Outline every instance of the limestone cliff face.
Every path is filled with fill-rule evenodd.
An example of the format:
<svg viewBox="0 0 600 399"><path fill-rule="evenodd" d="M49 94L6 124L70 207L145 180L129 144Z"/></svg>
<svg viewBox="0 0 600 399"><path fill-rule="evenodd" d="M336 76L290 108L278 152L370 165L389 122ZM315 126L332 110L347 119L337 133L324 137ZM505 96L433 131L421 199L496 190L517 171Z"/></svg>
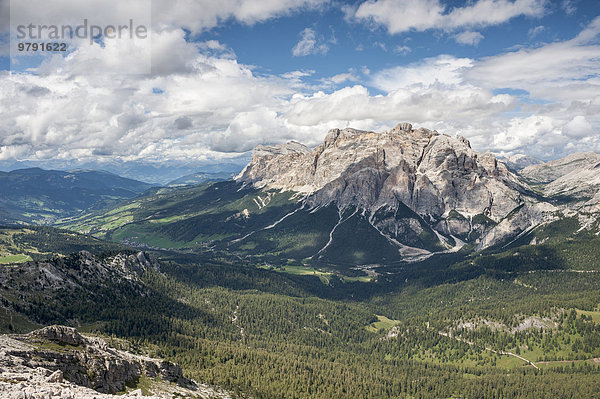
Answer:
<svg viewBox="0 0 600 399"><path fill-rule="evenodd" d="M441 233L475 240L486 234L518 207L525 206L525 211L533 201L528 195L529 189L490 152L481 153L474 151L465 137L453 137L423 128L415 129L408 123L402 123L388 132L377 133L352 129L334 129L329 131L323 143L312 150L298 143L267 147L257 147L249 164L236 179L257 188L295 191L305 196L306 203L314 208L333 203L340 209L356 207L374 216L379 209L395 210L404 205ZM374 225L386 226L398 224L389 220L375 220ZM487 245L493 245L497 240L486 240Z"/></svg>

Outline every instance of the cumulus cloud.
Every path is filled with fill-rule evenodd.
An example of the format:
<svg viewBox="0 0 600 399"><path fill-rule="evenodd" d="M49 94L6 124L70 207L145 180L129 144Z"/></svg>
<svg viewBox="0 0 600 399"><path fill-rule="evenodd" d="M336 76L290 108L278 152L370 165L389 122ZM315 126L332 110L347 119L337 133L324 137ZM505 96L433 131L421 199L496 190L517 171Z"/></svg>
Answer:
<svg viewBox="0 0 600 399"><path fill-rule="evenodd" d="M593 133L593 128L590 122L588 122L585 116L581 115L577 115L570 121L565 125L564 130L567 135L573 137L586 137Z"/></svg>
<svg viewBox="0 0 600 399"><path fill-rule="evenodd" d="M469 2L463 7L448 8L438 0L377 0L363 2L354 12L352 16L356 20L368 22L385 27L389 33L394 34L410 31L423 31L431 29L439 29L449 31L464 28L483 27L501 24L515 17L524 16L539 17L544 14L546 0L478 0L474 2Z"/></svg>
<svg viewBox="0 0 600 399"><path fill-rule="evenodd" d="M163 74L116 75L89 73L88 52L93 51L95 59L110 60L114 53L110 46L90 46L74 52L67 57L59 57L43 64L38 74L4 72L0 77L0 104L3 116L0 126L0 160L15 157L30 159L81 159L110 156L132 159L143 158L159 160L174 157L185 157L215 152L212 146L215 135L222 134L237 115L258 106L256 99L261 99L260 107L278 109L283 98L294 94L287 79L279 77L255 77L250 68L229 57L204 54L201 49L185 41L182 33L164 31L155 35L157 42L169 42L175 47L181 47L181 57L174 57L171 63L162 66ZM226 149L220 145L219 151Z"/></svg>
<svg viewBox="0 0 600 399"><path fill-rule="evenodd" d="M82 24L87 18L89 26L93 24L101 27L125 25L131 20L147 28L149 32L173 32L183 27L194 35L211 29L227 21L234 20L240 23L250 25L297 12L326 6L329 0L279 0L275 1L249 0L225 0L216 2L209 0L190 1L186 0L132 0L128 1L112 0L53 0L51 8L44 0L25 0L13 1L9 14L8 9L11 0L0 0L0 55L6 55L10 53L8 44L9 40L8 31L16 32L16 25L27 25L32 22L36 25L56 26L69 25L75 27ZM167 43L156 43L148 41L130 47L129 51L117 58L123 60L127 54L128 64L136 67L135 73L142 69L150 71L149 60L156 61L154 72L168 73L173 69L167 64L174 63L182 65L178 60L169 60L171 54L175 58L187 57L177 48L168 47ZM19 70L28 62L12 57L12 70ZM69 43L69 49L79 49L83 43L79 40L63 39ZM105 36L100 36L99 40L108 43ZM19 52L13 51L13 56Z"/></svg>
<svg viewBox="0 0 600 399"><path fill-rule="evenodd" d="M429 86L437 84L443 84L448 85L461 83L463 79L462 75L465 68L470 68L473 64L473 60L466 58L458 58L448 55L443 55L438 57L425 59L425 60L405 66L400 66L382 70L374 74L371 78L371 85L377 88L388 92L396 89L414 86Z"/></svg>
<svg viewBox="0 0 600 399"><path fill-rule="evenodd" d="M246 24L252 24L273 18L290 14L299 10L320 7L327 3L327 0L228 0L219 1L205 0L191 2L187 0L154 0L152 5L153 19L157 19L160 23L186 27L194 31L200 31L214 26L231 18Z"/></svg>
<svg viewBox="0 0 600 399"><path fill-rule="evenodd" d="M48 21L57 24L80 22L82 16L105 23L123 22L124 15L128 18L147 13L153 24L154 30L171 29L183 27L194 32L198 32L215 27L220 23L231 20L250 25L268 20L272 18L283 16L306 9L314 9L327 4L328 0L224 0L220 1L204 0L193 1L183 0L131 0L127 1L111 0L88 0L84 2L77 0L54 0L51 8L44 0L18 0L11 9L11 16L19 20L34 20ZM7 7L11 0L0 0L0 10Z"/></svg>
<svg viewBox="0 0 600 399"><path fill-rule="evenodd" d="M477 46L479 43L484 37L481 33L477 32L469 31L465 31L455 35L454 34L454 38L458 44L470 45Z"/></svg>
<svg viewBox="0 0 600 399"><path fill-rule="evenodd" d="M337 74L330 77L324 78L320 80L321 85L325 87L334 87L338 86L342 84L346 84L351 82L355 82L359 81L359 77L357 75L355 70L352 68L347 71L349 72L341 73Z"/></svg>
<svg viewBox="0 0 600 399"><path fill-rule="evenodd" d="M158 48L170 48L170 57L155 58L152 74L88 73L95 63L118 63L114 55L128 49L96 44L79 49L68 56L48 59L33 74L0 72L0 160L17 159L71 159L172 160L186 162L192 159L214 159L232 157L232 152L248 151L258 144L272 144L294 139L310 145L318 145L329 128L350 126L361 129L382 130L404 120L450 134L458 133L470 138L475 148L507 152L527 152L543 158L553 157L577 150L600 150L598 130L600 123L599 66L600 48L597 44L600 22L599 17L573 39L518 50L480 59L465 58L443 55L411 64L370 71L365 67L361 72L366 83L357 85L358 71L346 70L319 83L321 87L314 88L313 71L305 70L279 75L255 74L253 67L239 63L232 51L218 41L195 43L187 41L182 29L153 30L153 41ZM380 94L370 93L369 87L376 88Z"/></svg>
<svg viewBox="0 0 600 399"><path fill-rule="evenodd" d="M598 76L598 61L600 57L600 46L594 43L600 32L600 17L598 17L575 38L567 41L547 44L537 48L524 48L517 51L501 54L483 59L469 73L469 78L486 87L500 87L517 88L529 91L535 97L560 101L569 99L573 100L595 98L600 91Z"/></svg>
<svg viewBox="0 0 600 399"><path fill-rule="evenodd" d="M292 54L297 57L300 56L305 56L313 54L326 54L329 49L327 45L317 38L317 34L313 29L309 28L305 28L300 34L301 38L299 42L294 46L292 50Z"/></svg>

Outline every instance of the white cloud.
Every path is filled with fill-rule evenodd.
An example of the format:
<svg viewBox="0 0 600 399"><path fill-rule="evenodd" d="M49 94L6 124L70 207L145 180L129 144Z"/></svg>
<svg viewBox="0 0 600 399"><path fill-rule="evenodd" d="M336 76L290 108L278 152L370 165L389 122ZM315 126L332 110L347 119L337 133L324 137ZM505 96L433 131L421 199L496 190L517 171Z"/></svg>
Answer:
<svg viewBox="0 0 600 399"><path fill-rule="evenodd" d="M553 118L546 116L539 116L534 115L523 118L512 118L500 125L499 121L496 121L494 127L495 133L490 137L492 141L485 144L496 151L514 151L526 147L540 144L540 139L545 139L552 138L555 145L558 137L562 145L566 140L560 136L560 132Z"/></svg>
<svg viewBox="0 0 600 399"><path fill-rule="evenodd" d="M328 128L352 126L357 128L379 130L391 127L402 120L450 134L459 133L469 138L476 148L530 153L544 158L562 155L567 151L600 149L600 83L599 72L600 46L594 44L600 31L600 18L595 20L574 39L506 53L482 59L460 58L444 55L381 70L346 70L323 81L320 90L306 83L314 72L309 70L295 71L276 76L255 74L252 66L240 64L232 51L220 42L189 43L180 29L165 29L152 33L157 48L170 48L169 56L155 58L154 74L90 74L91 60L127 68L115 56L128 48L88 46L72 53L69 57L49 60L34 74L0 73L0 159L76 159L165 160L214 159L231 157L230 151L245 151L260 143L278 143L293 139L312 145L319 144ZM359 74L383 94L373 95L365 85L355 84ZM352 85L334 90L342 84Z"/></svg>
<svg viewBox="0 0 600 399"><path fill-rule="evenodd" d="M250 111L237 113L229 124L224 133L212 136L211 146L215 151L234 152L241 152L250 150L260 144L270 143L275 136L277 142L287 141L294 139L295 135L293 131L288 128L283 120L277 117L277 112L272 109L261 108Z"/></svg>
<svg viewBox="0 0 600 399"><path fill-rule="evenodd" d="M310 96L297 96L293 99L290 107L283 117L292 125L316 126L343 125L349 121L352 126L370 121L369 129L380 125L387 126L406 120L432 127L437 126L440 121L461 121L484 120L492 115L506 111L511 107L511 98L494 96L491 92L471 87L439 87L435 86L404 88L392 91L386 95L371 96L365 87L358 85L341 89L329 94L318 92Z"/></svg>
<svg viewBox="0 0 600 399"><path fill-rule="evenodd" d="M593 133L593 128L590 122L588 122L585 116L581 115L577 115L570 121L564 126L564 131L568 136L575 137L586 137Z"/></svg>
<svg viewBox="0 0 600 399"><path fill-rule="evenodd" d="M540 25L529 29L528 33L528 37L533 38L538 35L545 30L545 27L542 25Z"/></svg>
<svg viewBox="0 0 600 399"><path fill-rule="evenodd" d="M330 82L337 85L346 82L353 82L358 81L358 77L355 74L353 70L351 70L350 72L337 74L325 80L325 82Z"/></svg>
<svg viewBox="0 0 600 399"><path fill-rule="evenodd" d="M454 39L455 39L457 43L467 45L477 46L479 43L484 37L481 33L477 32L470 31L467 31L454 35Z"/></svg>
<svg viewBox="0 0 600 399"><path fill-rule="evenodd" d="M252 24L292 13L302 9L319 7L327 3L327 0L223 0L219 1L205 0L196 1L180 0L162 0L153 2L153 18L160 23L186 27L194 31L199 31L216 26L221 22L231 19L247 24Z"/></svg>
<svg viewBox="0 0 600 399"><path fill-rule="evenodd" d="M466 58L457 58L447 55L443 55L438 57L426 59L418 63L381 70L372 76L371 84L375 87L388 92L401 88L405 88L413 86L429 86L437 84L458 84L462 82L463 69L470 68L473 64L473 60Z"/></svg>
<svg viewBox="0 0 600 399"><path fill-rule="evenodd" d="M292 54L297 57L300 56L305 56L313 54L326 54L329 49L327 45L317 38L317 34L313 29L309 28L305 28L300 34L301 38L299 42L296 44L292 50Z"/></svg>
<svg viewBox="0 0 600 399"><path fill-rule="evenodd" d="M203 32L231 20L250 25L304 10L326 7L330 0L223 0L219 1L207 0L131 0L127 1L115 0L53 0L51 7L46 0L12 0L13 6L10 10L11 22L15 25L20 21L26 24L32 22L49 25L80 25L85 17L90 22L102 26L127 23L130 18L142 22L154 31L172 31L184 27L194 34ZM4 35L9 29L8 18L0 18L0 54L8 54L7 44L8 38ZM0 0L0 13L2 17L9 15L8 8L11 0Z"/></svg>
<svg viewBox="0 0 600 399"><path fill-rule="evenodd" d="M528 91L533 97L556 101L571 100L582 100L594 98L600 93L599 69L600 51L600 45L591 44L600 32L600 17L598 17L574 39L562 42L550 43L538 48L524 48L520 50L486 58L477 64L473 69L468 72L468 77L484 87L505 88L516 88Z"/></svg>
<svg viewBox="0 0 600 399"><path fill-rule="evenodd" d="M478 0L474 2L469 2L463 7L455 7L449 9L438 0L378 0L363 2L353 14L353 18L361 21L365 21L384 26L392 35L413 30L420 31L431 29L438 29L450 31L462 28L484 27L501 24L515 17L524 16L541 17L544 12L545 0Z"/></svg>
<svg viewBox="0 0 600 399"><path fill-rule="evenodd" d="M194 32L198 32L215 27L219 24L232 19L245 24L254 24L303 10L321 7L327 4L329 0L223 0L219 1L207 0L131 0L127 1L113 0L87 0L83 2L79 0L53 0L51 8L45 0L21 0L17 2L13 0L14 4L20 6L11 8L11 16L21 19L50 21L57 24L80 22L82 14L93 20L113 23L122 22L124 17L136 16L146 12L151 13L152 22L154 30L171 29L184 27ZM8 4L10 0L0 0L0 9Z"/></svg>
<svg viewBox="0 0 600 399"><path fill-rule="evenodd" d="M567 15L571 15L575 13L576 9L575 5L573 0L563 0L561 4L561 7L563 10Z"/></svg>
<svg viewBox="0 0 600 399"><path fill-rule="evenodd" d="M411 48L405 45L400 45L396 47L395 47L393 51L396 53L401 53L399 54L405 55L411 52L412 50Z"/></svg>

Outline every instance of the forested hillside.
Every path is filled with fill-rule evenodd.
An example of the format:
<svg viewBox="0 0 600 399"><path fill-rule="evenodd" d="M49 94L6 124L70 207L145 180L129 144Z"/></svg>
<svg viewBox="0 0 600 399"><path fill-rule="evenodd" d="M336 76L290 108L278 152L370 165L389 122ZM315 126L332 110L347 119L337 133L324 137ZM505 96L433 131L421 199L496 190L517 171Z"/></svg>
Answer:
<svg viewBox="0 0 600 399"><path fill-rule="evenodd" d="M69 256L52 260L4 266L1 291L5 315L1 325L4 331L26 330L39 324L62 323L77 325L80 330L118 336L182 365L186 374L204 382L257 398L475 397L592 397L599 391L600 325L600 268L597 242L591 236L574 237L568 257L560 245L553 243L548 232L547 245L517 247L471 256L466 253L446 254L374 274L371 279L346 279L334 269L315 269L313 273L299 273L293 268L259 268L241 259L157 252L163 261L142 269L115 259L115 253ZM46 270L75 282L67 291L48 280ZM97 270L112 270L110 279L96 280ZM575 267L587 259L585 270Z"/></svg>

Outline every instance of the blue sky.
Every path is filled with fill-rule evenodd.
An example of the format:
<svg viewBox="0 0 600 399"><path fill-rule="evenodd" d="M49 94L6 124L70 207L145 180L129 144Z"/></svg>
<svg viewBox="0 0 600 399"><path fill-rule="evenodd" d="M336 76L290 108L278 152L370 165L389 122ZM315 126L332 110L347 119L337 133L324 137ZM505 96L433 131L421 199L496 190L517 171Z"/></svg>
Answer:
<svg viewBox="0 0 600 399"><path fill-rule="evenodd" d="M192 37L196 40L217 40L226 44L234 50L239 62L256 66L259 72L281 74L295 70L313 70L315 79L329 77L353 69L359 71L364 66L374 71L399 65L404 65L442 54L451 54L457 57L479 58L494 55L522 46L535 46L544 43L569 39L574 37L600 13L600 2L591 0L574 2L547 2L542 15L533 17L520 15L498 25L488 26L473 30L484 37L475 45L458 43L454 37L461 29L449 32L437 29L421 31L412 30L391 35L385 26L346 18L343 6L356 7L361 1L340 3L271 20L267 22L249 25L234 20ZM299 42L305 28L312 29L319 44L328 47L325 52L317 50L305 56L292 56L293 46ZM465 1L442 2L448 9L467 5Z"/></svg>
<svg viewBox="0 0 600 399"><path fill-rule="evenodd" d="M4 42L0 47L0 169L16 164L55 167L99 166L115 170L122 164L169 165L178 170L197 170L216 164L244 164L253 146L296 140L313 146L321 142L329 128L346 127L383 131L404 120L451 135L459 134L469 138L477 150L490 150L499 154L525 153L548 160L586 149L600 152L600 2L592 0L379 0L344 2L325 0L209 0L188 2L184 0L80 1L0 0L0 36ZM84 17L102 26L132 19L148 25L152 36L147 40L96 40L91 46L86 40L69 40L69 52L13 57L11 72L8 39L19 21L49 24L79 24Z"/></svg>

